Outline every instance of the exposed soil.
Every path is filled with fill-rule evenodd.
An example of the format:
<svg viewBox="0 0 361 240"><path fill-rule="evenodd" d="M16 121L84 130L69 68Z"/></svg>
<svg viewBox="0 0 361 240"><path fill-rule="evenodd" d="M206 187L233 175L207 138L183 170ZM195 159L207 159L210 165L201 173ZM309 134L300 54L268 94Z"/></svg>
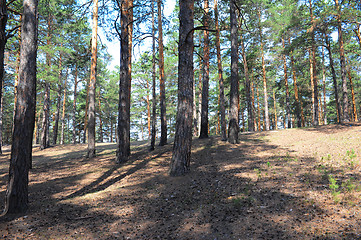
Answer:
<svg viewBox="0 0 361 240"><path fill-rule="evenodd" d="M137 142L132 145L132 156L128 163L121 165L114 163L116 144L97 144L98 156L91 160L84 158L87 145L75 145L57 146L41 151L34 148L33 167L30 176L30 208L28 214L0 220L0 236L4 239L271 239L361 239L361 175L361 124L320 126L316 128L294 129L256 133L241 133L239 145L232 145L215 137L193 140L191 173L182 177L169 177L167 173L173 145L161 146L149 154L147 142ZM6 186L9 154L8 148L0 159L0 204L2 209Z"/></svg>

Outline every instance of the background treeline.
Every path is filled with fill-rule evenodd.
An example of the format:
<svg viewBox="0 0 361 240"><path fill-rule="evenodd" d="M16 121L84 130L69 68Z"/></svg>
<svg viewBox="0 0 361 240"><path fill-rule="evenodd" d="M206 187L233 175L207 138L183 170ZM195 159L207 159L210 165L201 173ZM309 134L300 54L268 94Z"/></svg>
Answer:
<svg viewBox="0 0 361 240"><path fill-rule="evenodd" d="M290 0L270 1L257 0L253 1L236 1L239 82L240 95L239 108L239 124L241 131L252 131L352 121L357 121L360 108L360 71L361 37L360 33L361 19L361 4L356 1L294 1ZM86 142L88 92L88 84L90 76L90 17L91 2L86 3L69 0L48 0L39 2L39 31L37 73L37 102L34 141L44 147L53 144L76 143ZM136 140L150 139L151 135L151 123L153 103L152 84L152 49L148 40L152 38L152 6L156 16L158 8L149 1L134 1L133 59L131 97L131 139ZM209 48L208 134L212 135L221 133L220 88L216 46L215 5L212 1L206 9L202 1L195 1L195 26L204 26L207 18L209 41L204 41L204 28L194 31L194 135L199 135L201 130L202 87L206 72L205 49ZM107 68L111 57L100 38L98 56L96 90L96 138L98 142L115 142L117 127L119 67L111 71ZM18 77L20 26L22 1L10 1L8 5L9 20L7 30L9 38L6 45L2 108L2 142L10 145L13 126L14 98ZM167 17L162 16L165 43L164 54L166 100L168 136L174 136L175 130L177 98L178 30L178 3L173 14ZM218 21L220 32L220 44L225 96L226 122L228 122L230 79L230 18L228 1L220 1L218 5ZM99 12L100 24L108 38L118 38L113 22L118 21L117 2L100 2ZM156 63L156 110L159 117L159 69ZM160 117L156 118L158 137L160 130ZM157 26L153 37L158 38ZM156 51L156 62L160 58ZM154 25L158 26L157 16Z"/></svg>

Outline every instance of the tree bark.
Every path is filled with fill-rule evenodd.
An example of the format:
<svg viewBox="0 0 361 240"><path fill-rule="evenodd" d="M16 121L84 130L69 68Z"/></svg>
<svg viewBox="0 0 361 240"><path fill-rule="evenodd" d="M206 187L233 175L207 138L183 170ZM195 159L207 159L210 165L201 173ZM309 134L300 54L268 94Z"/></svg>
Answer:
<svg viewBox="0 0 361 240"><path fill-rule="evenodd" d="M179 30L178 57L179 55L178 72L178 101L176 126L176 130L172 158L169 172L171 176L177 176L187 174L190 170L190 163L192 139L193 99L193 50L194 46L193 41L193 34L194 22L193 18L194 14L194 0L183 0L179 2L179 7L180 11L179 16L180 23Z"/></svg>
<svg viewBox="0 0 361 240"><path fill-rule="evenodd" d="M74 92L73 97L74 97L73 101L73 105L72 122L72 128L73 126L72 133L72 140L73 144L76 144L76 113L77 95L78 77L78 69L76 63L75 65L74 82Z"/></svg>
<svg viewBox="0 0 361 240"><path fill-rule="evenodd" d="M62 112L62 116L61 120L62 124L61 129L61 137L60 144L63 145L64 143L64 138L65 122L65 118L66 102L67 86L68 70L67 68L66 76L64 80L64 88L63 99Z"/></svg>
<svg viewBox="0 0 361 240"><path fill-rule="evenodd" d="M0 154L2 154L2 105L3 96L2 98L2 92L4 77L4 62L5 46L7 41L6 30L6 26L8 18L7 9L7 5L6 0L1 0L0 3L0 100L1 110L0 135Z"/></svg>
<svg viewBox="0 0 361 240"><path fill-rule="evenodd" d="M205 26L206 30L204 30L203 37L204 42L203 49L203 57L204 55L203 60L204 67L202 86L202 98L201 115L201 119L200 134L199 138L208 138L208 123L209 125L208 119L209 97L209 69L210 65L209 34L208 30L209 20L209 2L208 0L204 0L204 20L203 25Z"/></svg>
<svg viewBox="0 0 361 240"><path fill-rule="evenodd" d="M334 68L334 64L332 54L331 47L328 36L327 36L325 32L324 31L324 35L326 46L327 51L328 49L329 63L331 70L332 75L333 83L335 98L337 114L337 122L340 123L341 123L343 118L342 115L341 106L339 102L338 89L336 73Z"/></svg>
<svg viewBox="0 0 361 240"><path fill-rule="evenodd" d="M151 139L151 119L150 102L149 90L150 91L149 81L147 77L147 95L146 99L147 107L147 119L148 135L148 139Z"/></svg>
<svg viewBox="0 0 361 240"><path fill-rule="evenodd" d="M155 38L155 11L154 0L152 0L152 121L151 140L151 144L149 150L152 151L155 149L156 129L156 62L155 57L156 59Z"/></svg>
<svg viewBox="0 0 361 240"><path fill-rule="evenodd" d="M62 55L60 52L59 59L59 64L58 83L58 91L56 103L57 105L55 115L54 125L53 130L53 144L55 145L57 144L58 134L59 121L61 102L61 94L63 86L62 85L63 81L62 80Z"/></svg>
<svg viewBox="0 0 361 240"><path fill-rule="evenodd" d="M284 54L282 54L283 60L284 73L284 77L286 93L286 106L287 124L287 128L291 128L292 127L291 122L291 115L290 102L290 98L288 82L287 73L287 66L286 55ZM285 41L283 35L282 37L282 44L284 51L285 49Z"/></svg>
<svg viewBox="0 0 361 240"><path fill-rule="evenodd" d="M268 107L268 96L267 87L266 70L264 52L264 46L262 29L261 24L261 10L259 7L257 10L259 25L259 33L261 49L262 61L262 68L264 92L264 104L265 104L264 108L265 116L264 114L265 122L265 129L266 131L270 130L269 112Z"/></svg>
<svg viewBox="0 0 361 240"><path fill-rule="evenodd" d="M89 85L89 94L88 123L88 145L87 158L91 158L95 157L96 153L95 144L95 96L96 86L97 64L97 46L98 12L98 0L93 0L93 10L92 33L92 44L91 69Z"/></svg>
<svg viewBox="0 0 361 240"><path fill-rule="evenodd" d="M276 100L275 91L273 88L273 92L274 108L274 129L276 129L277 131L278 127L278 121L277 110L277 106L276 102L277 102Z"/></svg>
<svg viewBox="0 0 361 240"><path fill-rule="evenodd" d="M354 89L353 82L351 74L351 68L350 66L348 70L347 73L348 71L348 76L350 83L351 92L352 100L352 109L353 119L356 123L358 120L356 104Z"/></svg>
<svg viewBox="0 0 361 240"><path fill-rule="evenodd" d="M220 32L218 20L218 4L217 0L214 0L215 23L216 35L216 41L217 61L218 70L219 86L219 102L220 120L221 138L222 142L227 140L227 135L225 109L224 85L223 73L222 62L220 44Z"/></svg>
<svg viewBox="0 0 361 240"><path fill-rule="evenodd" d="M117 157L116 162L121 163L125 162L128 160L130 153L130 99L131 77L131 37L130 37L132 30L130 26L131 21L132 17L132 0L124 0L121 6L121 27L120 68L119 95L119 106L117 136Z"/></svg>
<svg viewBox="0 0 361 240"><path fill-rule="evenodd" d="M159 56L159 70L160 92L160 108L161 130L161 134L160 139L159 146L163 146L167 144L167 127L166 108L165 83L164 62L164 56L163 37L162 16L162 0L157 0L158 12L158 34Z"/></svg>
<svg viewBox="0 0 361 240"><path fill-rule="evenodd" d="M42 150L49 147L49 129L50 123L49 119L50 113L50 79L45 79L44 88L44 99L42 127L41 139L40 144L40 149ZM51 47L52 28L53 22L53 17L49 10L48 14L47 23L47 45L50 50ZM51 70L51 56L48 49L46 53L46 65L48 74L50 74ZM50 8L49 4L47 7Z"/></svg>
<svg viewBox="0 0 361 240"><path fill-rule="evenodd" d="M21 33L21 48L19 74L19 81L15 114L14 119L14 126L12 140L11 154L9 172L9 178L5 200L5 209L3 215L10 213L24 213L28 208L28 176L32 163L32 142L35 118L36 96L36 68L37 46L37 0L24 0L23 7L23 14L22 29L27 29Z"/></svg>
<svg viewBox="0 0 361 240"><path fill-rule="evenodd" d="M318 88L317 71L316 50L315 35L314 31L316 27L316 22L313 13L312 0L309 0L309 4L310 4L309 8L312 26L310 30L311 40L311 47L310 62L311 66L310 67L310 72L312 67L311 80L311 84L313 87L313 125L318 127L319 123L319 119Z"/></svg>
<svg viewBox="0 0 361 240"><path fill-rule="evenodd" d="M239 125L239 113L238 109L239 101L239 87L238 64L238 48L237 29L238 31L237 22L235 0L230 0L230 8L231 36L230 34L231 42L231 76L230 80L231 84L230 91L230 103L229 118L228 137L228 141L233 144L238 143Z"/></svg>
<svg viewBox="0 0 361 240"><path fill-rule="evenodd" d="M322 46L322 66L323 84L323 122L326 126L327 124L327 109L326 92L326 78L325 63L324 46Z"/></svg>
<svg viewBox="0 0 361 240"><path fill-rule="evenodd" d="M297 81L296 70L294 65L295 65L294 57L293 56L293 52L291 52L291 65L293 81L295 98L296 104L295 108L295 112L297 120L297 127L304 127L304 118L303 109L301 105L302 103L300 102L298 90ZM290 42L290 39L289 40Z"/></svg>
<svg viewBox="0 0 361 240"><path fill-rule="evenodd" d="M348 97L347 93L348 91L347 87L346 64L344 48L343 34L342 30L341 21L341 7L338 1L339 0L335 0L336 10L337 8L337 14L336 16L337 20L338 34L339 50L340 56L341 74L342 84L343 104L343 108L342 106L343 112L343 122L348 122L351 120L350 119L348 111Z"/></svg>

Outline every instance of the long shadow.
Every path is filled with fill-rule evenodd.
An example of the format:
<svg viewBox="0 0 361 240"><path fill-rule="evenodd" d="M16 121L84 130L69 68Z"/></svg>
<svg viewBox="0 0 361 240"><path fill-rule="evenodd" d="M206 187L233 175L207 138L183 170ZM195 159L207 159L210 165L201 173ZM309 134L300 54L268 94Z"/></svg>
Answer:
<svg viewBox="0 0 361 240"><path fill-rule="evenodd" d="M124 173L101 184L100 183L102 182L124 166L124 165L120 164L113 167L104 173L98 178L94 181L88 185L77 191L61 199L62 200L64 200L76 197L83 196L87 194L93 193L105 190L107 188L126 177L133 174L139 170L143 168L152 160L162 156L165 152L162 152L157 155L153 157L148 157L144 160L128 170ZM132 164L135 160L132 161L125 164L128 164L126 165ZM143 151L142 153L138 153L137 155L141 155L145 153ZM133 154L132 158L136 157Z"/></svg>

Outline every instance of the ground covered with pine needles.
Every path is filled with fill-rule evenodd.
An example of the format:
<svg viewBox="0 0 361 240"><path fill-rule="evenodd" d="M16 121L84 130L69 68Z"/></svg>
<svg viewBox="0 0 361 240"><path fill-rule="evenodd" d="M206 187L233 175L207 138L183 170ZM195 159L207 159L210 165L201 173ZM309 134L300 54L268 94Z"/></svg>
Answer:
<svg viewBox="0 0 361 240"><path fill-rule="evenodd" d="M27 214L0 220L0 235L2 239L269 239L361 239L361 125L357 124L321 126L316 128L295 129L241 134L239 144L233 145L221 141L218 136L207 139L193 139L191 173L182 177L169 177L167 173L172 150L172 144L159 148L149 154L147 142L137 142L132 145L132 155L128 163L120 165L115 163L115 144L97 144L98 156L90 160L85 158L86 145L74 145L56 146L42 151L34 149L33 168L30 175L30 208ZM9 147L0 158L0 207L3 207L8 168L9 152Z"/></svg>

